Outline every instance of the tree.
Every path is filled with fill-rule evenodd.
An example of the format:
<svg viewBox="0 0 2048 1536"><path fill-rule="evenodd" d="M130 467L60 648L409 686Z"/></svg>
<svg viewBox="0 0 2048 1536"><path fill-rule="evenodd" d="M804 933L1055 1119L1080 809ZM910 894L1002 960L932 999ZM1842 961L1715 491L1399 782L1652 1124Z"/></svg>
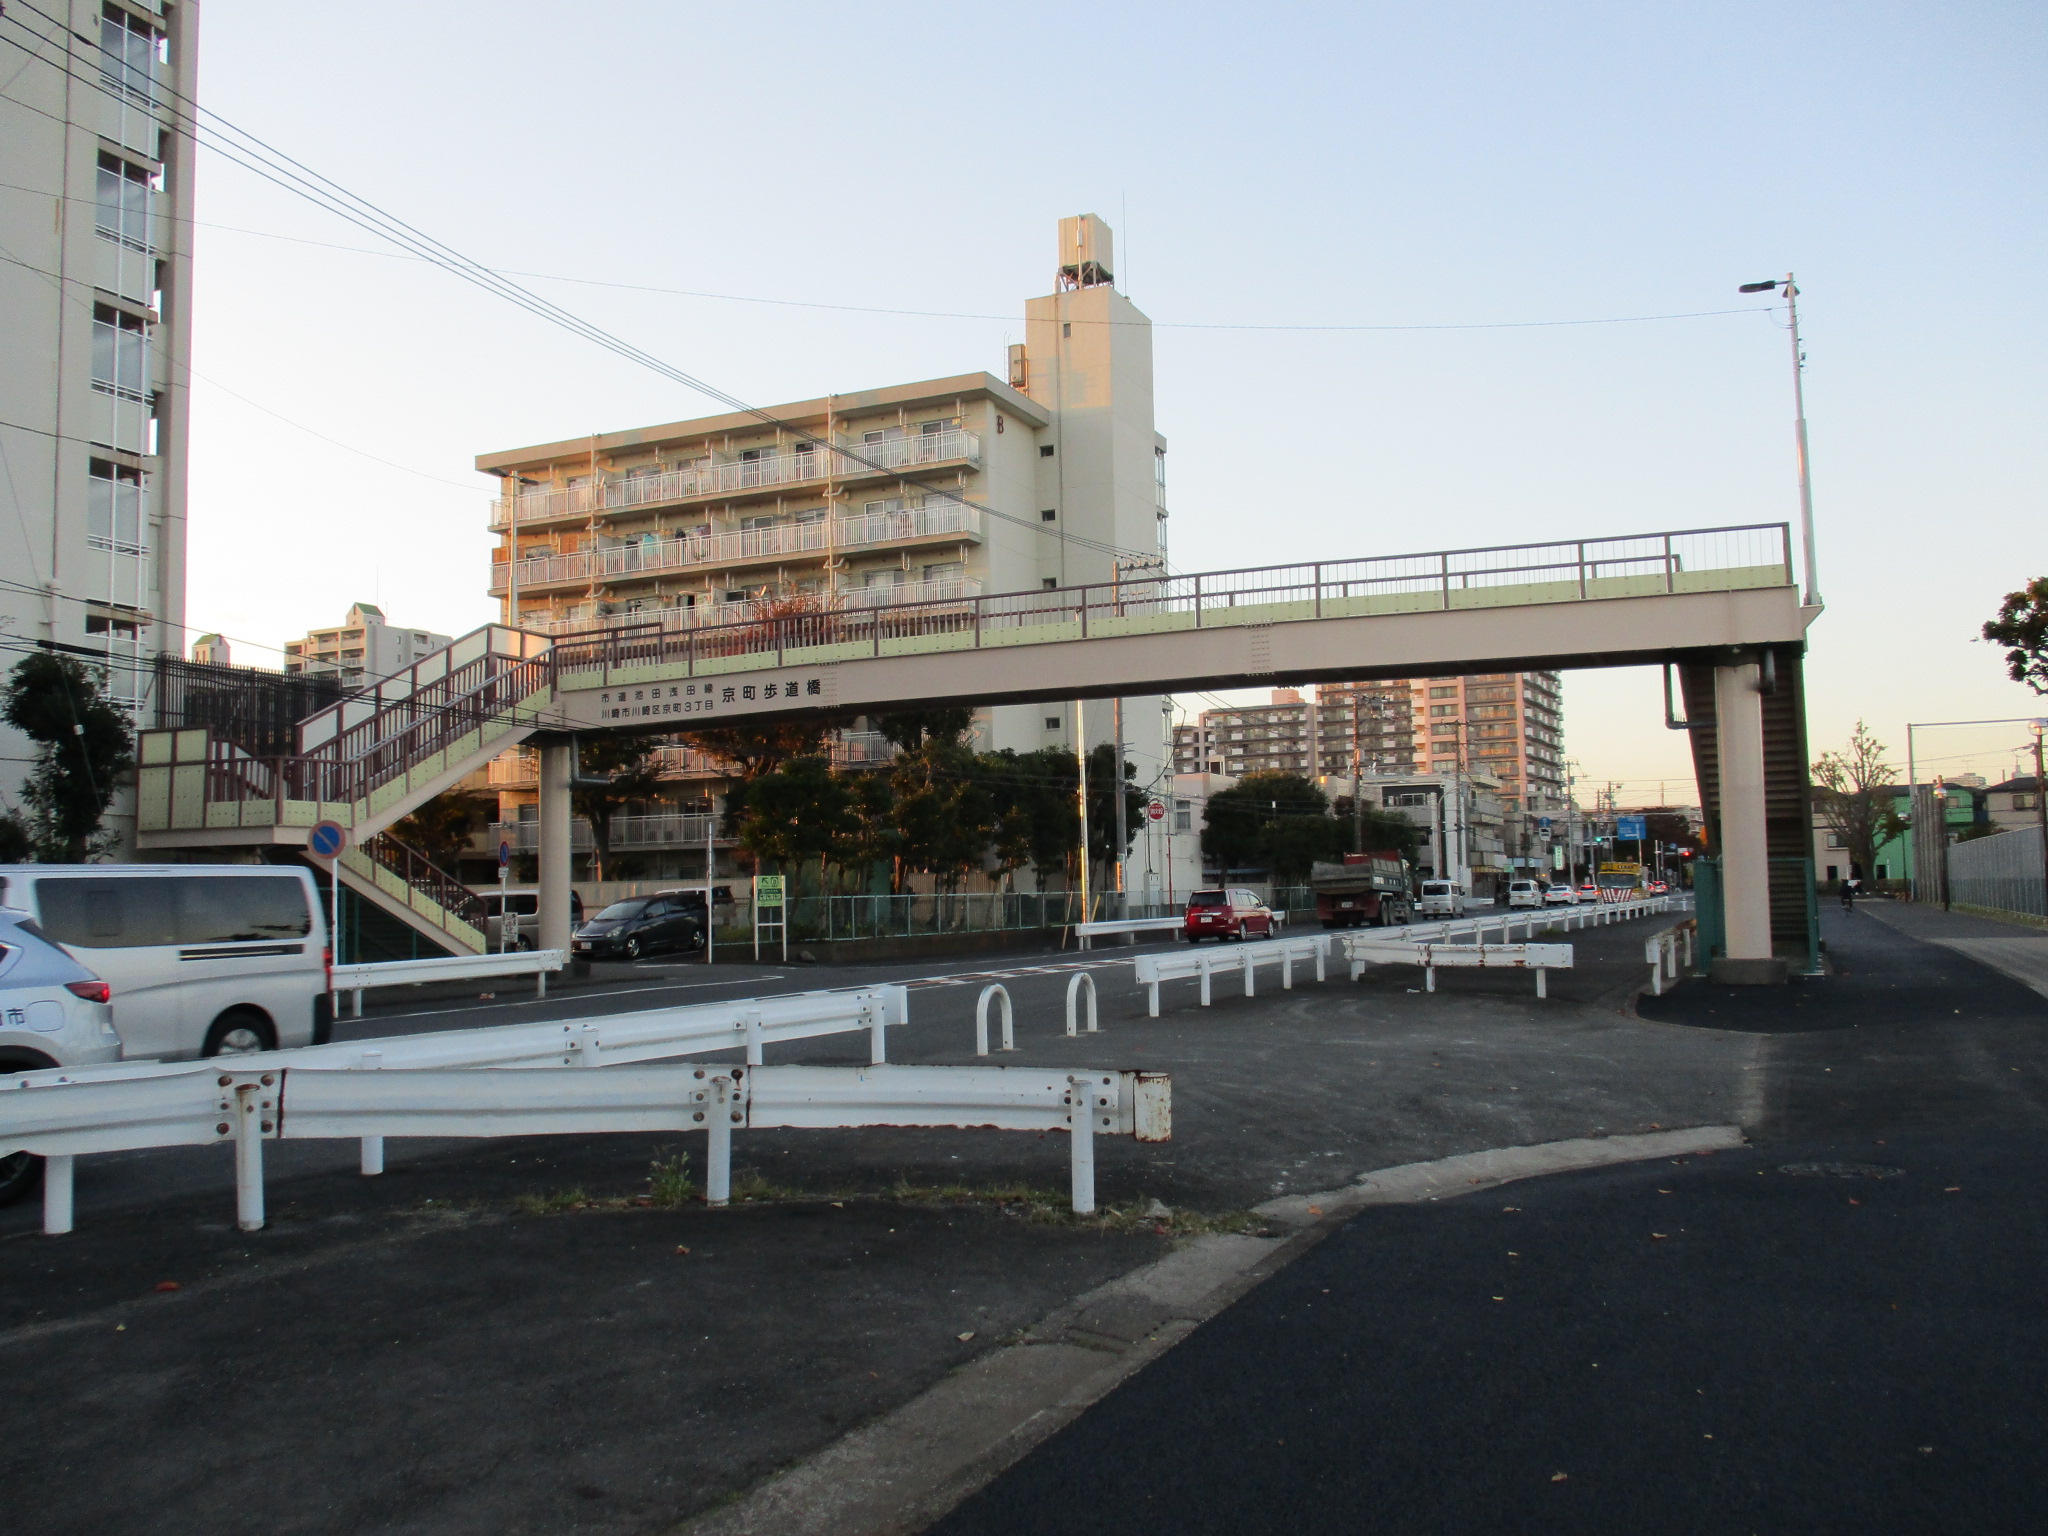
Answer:
<svg viewBox="0 0 2048 1536"><path fill-rule="evenodd" d="M1886 760L1886 747L1870 733L1865 723L1859 719L1844 751L1825 753L1811 765L1815 806L1829 830L1839 836L1855 870L1867 871L1874 867L1876 849L1900 835L1907 823L1894 811L1894 769Z"/></svg>
<svg viewBox="0 0 2048 1536"><path fill-rule="evenodd" d="M818 862L820 893L824 893L824 867L856 829L853 797L845 780L834 774L827 759L817 756L796 757L775 772L736 787L732 798L740 801L736 836L741 848L758 861L766 861L779 870Z"/></svg>
<svg viewBox="0 0 2048 1536"><path fill-rule="evenodd" d="M0 715L37 745L36 760L22 792L28 815L17 819L37 860L43 862L81 862L108 849L111 838L99 829L120 777L133 766L131 724L124 710L106 696L104 671L53 652L28 655L14 668L5 689Z"/></svg>
<svg viewBox="0 0 2048 1536"><path fill-rule="evenodd" d="M1328 798L1311 780L1293 773L1263 772L1245 775L1237 784L1209 797L1201 840L1202 851L1228 874L1233 869L1266 868L1276 883L1296 883L1306 878L1315 860L1337 861L1349 839L1349 829L1330 818Z"/></svg>
<svg viewBox="0 0 2048 1536"><path fill-rule="evenodd" d="M681 733L680 740L702 752L734 765L740 780L745 783L776 771L793 758L817 755L834 723L825 720L805 719L750 725L708 727Z"/></svg>
<svg viewBox="0 0 2048 1536"><path fill-rule="evenodd" d="M476 831L489 823L496 808L495 799L460 789L452 789L432 798L390 827L393 835L447 871L452 872Z"/></svg>
<svg viewBox="0 0 2048 1536"><path fill-rule="evenodd" d="M606 779L603 787L572 788L572 809L587 820L592 829L594 878L601 879L610 859L611 820L624 805L659 798L663 788L657 754L661 744L659 738L627 733L603 733L584 736L579 742L577 776Z"/></svg>
<svg viewBox="0 0 2048 1536"><path fill-rule="evenodd" d="M2048 577L2036 577L2020 590L2006 594L1996 618L1982 625L1982 639L2007 647L2005 659L2011 680L2024 683L2038 693L2048 694Z"/></svg>
<svg viewBox="0 0 2048 1536"><path fill-rule="evenodd" d="M955 889L966 874L978 867L997 830L994 800L977 769L977 760L962 740L972 722L971 710L957 709L884 717L878 723L884 734L903 749L891 766L889 777L894 798L894 820L901 838L892 888L901 892L907 872L931 873L942 888Z"/></svg>
<svg viewBox="0 0 2048 1536"><path fill-rule="evenodd" d="M1337 797L1332 808L1334 817L1343 833L1346 850L1350 852L1396 852L1407 863L1417 862L1420 841L1420 828L1406 817L1369 802L1365 805L1361 825L1354 820L1352 798L1347 795ZM1354 826L1362 834L1362 846L1353 846L1361 840L1354 836Z"/></svg>
<svg viewBox="0 0 2048 1536"><path fill-rule="evenodd" d="M1101 743L1088 754L1088 810L1090 857L1095 865L1105 870L1101 885L1109 886L1108 869L1120 855L1126 855L1143 824L1144 795L1134 786L1136 767L1127 758L1123 765L1126 842L1123 850L1116 849L1116 789L1113 784L1117 758L1113 744Z"/></svg>

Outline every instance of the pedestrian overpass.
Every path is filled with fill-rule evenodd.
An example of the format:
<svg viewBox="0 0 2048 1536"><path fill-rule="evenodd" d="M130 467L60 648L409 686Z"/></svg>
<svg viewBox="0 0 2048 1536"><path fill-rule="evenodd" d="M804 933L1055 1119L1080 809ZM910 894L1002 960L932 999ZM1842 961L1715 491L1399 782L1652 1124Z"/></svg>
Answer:
<svg viewBox="0 0 2048 1536"><path fill-rule="evenodd" d="M456 880L376 834L514 745L536 737L541 750L539 847L543 945L567 944L572 731L650 732L941 707L1157 694L1298 682L1667 663L1679 666L1726 915L1726 956L1767 971L1773 940L1808 942L1805 887L1782 862L1807 857L1806 764L1799 664L1812 611L1798 602L1788 525L1756 524L1177 575L878 608L765 607L755 618L684 628L653 624L550 638L490 625L301 723L294 755L257 758L213 730L144 732L138 772L138 843L145 851L303 844L313 823L333 818L354 834L340 875L363 896L457 950L483 943L473 901Z"/></svg>

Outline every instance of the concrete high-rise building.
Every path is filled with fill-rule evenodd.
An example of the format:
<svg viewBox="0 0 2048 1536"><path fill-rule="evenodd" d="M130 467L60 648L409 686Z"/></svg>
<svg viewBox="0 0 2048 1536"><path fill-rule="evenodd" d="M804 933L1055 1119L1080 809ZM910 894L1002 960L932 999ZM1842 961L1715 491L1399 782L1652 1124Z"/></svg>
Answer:
<svg viewBox="0 0 2048 1536"><path fill-rule="evenodd" d="M155 4L148 0L45 0L36 8L8 6L5 25L14 41L0 113L8 186L0 188L0 323L0 465L20 516L0 519L0 631L19 641L46 641L104 660L112 693L149 725L148 657L184 652L185 502L194 142L180 126L183 100L194 93L199 4ZM28 754L19 737L0 725L0 753L14 770ZM0 776L10 800L20 774Z"/></svg>
<svg viewBox="0 0 2048 1536"><path fill-rule="evenodd" d="M285 643L284 672L288 675L334 675L351 687L391 676L451 642L450 636L391 625L377 605L358 602L352 606L341 626L308 632L304 639Z"/></svg>
<svg viewBox="0 0 2048 1536"><path fill-rule="evenodd" d="M809 608L842 610L915 604L968 607L974 598L1111 581L1161 567L1164 545L1164 439L1154 430L1150 321L1114 286L1111 233L1098 217L1061 219L1052 293L1025 302L1025 342L1010 348L1003 376L973 372L482 454L476 467L499 480L490 589L507 623L553 635L651 625L679 631ZM1075 745L1072 706L1035 704L989 708L976 721L978 745L993 749ZM1162 782L1167 763L1161 699L1124 700L1124 743L1143 786ZM1112 737L1112 703L1092 700L1083 709L1086 742L1096 745ZM719 776L699 759L694 778Z"/></svg>

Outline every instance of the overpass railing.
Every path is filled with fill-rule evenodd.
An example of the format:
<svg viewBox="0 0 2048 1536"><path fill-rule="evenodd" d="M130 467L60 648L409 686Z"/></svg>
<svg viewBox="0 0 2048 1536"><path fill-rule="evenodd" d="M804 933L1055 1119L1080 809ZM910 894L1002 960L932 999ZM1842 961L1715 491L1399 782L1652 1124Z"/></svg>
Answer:
<svg viewBox="0 0 2048 1536"><path fill-rule="evenodd" d="M561 637L551 653L556 674L658 666L717 672L772 655L776 665L1274 622L1789 586L1793 579L1790 525L1768 522L1626 536L1454 549L1356 560L1325 561L1178 575L1145 573L1074 587L949 598L872 610L836 606L830 597L789 600L769 615L677 632L652 624Z"/></svg>

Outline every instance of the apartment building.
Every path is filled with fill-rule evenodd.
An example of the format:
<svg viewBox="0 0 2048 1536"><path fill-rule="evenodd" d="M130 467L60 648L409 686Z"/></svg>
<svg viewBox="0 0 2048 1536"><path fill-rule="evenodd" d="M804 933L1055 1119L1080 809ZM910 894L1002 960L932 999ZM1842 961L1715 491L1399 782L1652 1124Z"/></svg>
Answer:
<svg viewBox="0 0 2048 1536"><path fill-rule="evenodd" d="M332 675L351 687L391 676L451 642L450 636L391 625L378 605L358 602L352 606L342 624L333 628L309 631L302 640L286 642L284 670L287 675Z"/></svg>
<svg viewBox="0 0 2048 1536"><path fill-rule="evenodd" d="M184 652L185 507L193 141L177 127L176 98L192 91L200 6L135 0L45 0L35 8L8 7L6 27L15 42L0 110L7 185L0 189L0 320L7 366L0 368L0 447L20 516L0 520L0 631L83 650L104 660L112 692L150 725L149 656ZM19 736L0 724L1 791L15 801L20 768L30 754Z"/></svg>
<svg viewBox="0 0 2048 1536"><path fill-rule="evenodd" d="M971 372L480 454L475 464L500 484L489 524L497 539L489 581L506 623L554 635L650 625L682 629L753 619L766 611L967 604L984 595L1103 582L1164 559L1164 439L1154 430L1150 322L1114 285L1112 232L1098 217L1061 219L1053 292L1025 302L1024 342L1009 349L1002 375ZM978 746L1022 750L1075 745L1072 708L1028 704L987 710L977 721ZM1124 700L1124 743L1143 785L1160 782L1167 764L1161 699ZM1091 700L1081 713L1087 745L1111 739L1112 704ZM503 801L508 822L523 796L509 792Z"/></svg>
<svg viewBox="0 0 2048 1536"><path fill-rule="evenodd" d="M1506 813L1557 811L1566 801L1558 673L1536 672L1322 684L1308 700L1297 689L1275 689L1266 703L1207 710L1193 723L1174 727L1174 771L1236 774L1286 770L1318 778L1350 776L1355 755L1360 773L1482 774L1498 782Z"/></svg>

